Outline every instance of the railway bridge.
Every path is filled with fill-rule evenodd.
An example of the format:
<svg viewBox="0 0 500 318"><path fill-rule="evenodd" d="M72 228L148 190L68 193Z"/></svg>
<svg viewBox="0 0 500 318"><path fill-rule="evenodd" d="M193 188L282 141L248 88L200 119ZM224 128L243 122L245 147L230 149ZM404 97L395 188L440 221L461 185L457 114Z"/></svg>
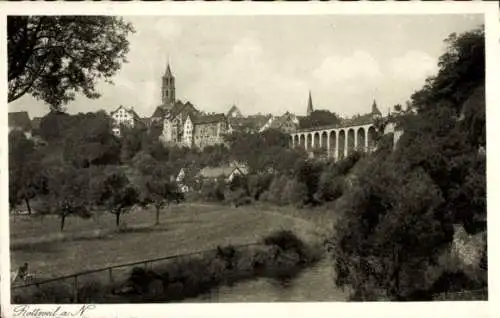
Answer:
<svg viewBox="0 0 500 318"><path fill-rule="evenodd" d="M305 151L321 150L325 151L328 157L332 157L336 160L341 160L356 150L364 152L369 152L374 150L376 146L376 141L378 133L373 122L356 125L341 125L317 127L306 129L301 129L291 133L291 145L293 148L298 147L304 147Z"/></svg>

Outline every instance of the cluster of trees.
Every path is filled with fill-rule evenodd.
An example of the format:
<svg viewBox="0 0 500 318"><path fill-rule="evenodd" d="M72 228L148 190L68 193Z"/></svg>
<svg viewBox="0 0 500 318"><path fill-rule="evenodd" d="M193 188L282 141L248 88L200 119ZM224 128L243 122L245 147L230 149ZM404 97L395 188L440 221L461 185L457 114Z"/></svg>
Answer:
<svg viewBox="0 0 500 318"><path fill-rule="evenodd" d="M159 215L161 208L173 201L179 202L182 198L176 184L171 179L172 168L168 163L157 160L152 156L157 154L156 142L148 138L148 132L144 137L144 144L128 165L122 163L123 141L112 134L109 117L103 112L80 114L73 116L58 112L52 112L42 120L40 133L47 142L46 146L37 146L33 140L27 138L22 132L12 131L9 135L9 197L11 209L24 202L30 215L33 207L38 214L55 214L60 216L62 231L68 216L88 217L100 211L106 211L115 215L117 227L120 223L120 216L135 207L155 206L156 211L156 224L159 224ZM35 201L34 207L30 202Z"/></svg>
<svg viewBox="0 0 500 318"><path fill-rule="evenodd" d="M486 199L485 148L484 45L484 28L458 35L453 34L445 41L449 48L439 60L439 71L436 76L428 79L424 87L411 97L410 109L400 112L397 120L404 133L394 151L382 151L365 159L357 175L358 182L345 194L345 204L340 212L344 215L337 225L336 234L333 239L338 286L350 286L354 291L353 298L360 300L386 298L400 300L425 300L435 293L454 290L450 284L437 284L445 277L456 276L460 269L445 266L440 260L444 252L449 251L454 232L454 225L460 225L470 234L486 231ZM484 288L487 283L486 267L478 267L475 278L460 288ZM486 247L484 246L482 266L486 264Z"/></svg>
<svg viewBox="0 0 500 318"><path fill-rule="evenodd" d="M341 123L341 117L337 114L331 112L327 110L314 110L309 116L301 118L299 122L299 128L306 128L319 127L331 125L337 125Z"/></svg>
<svg viewBox="0 0 500 318"><path fill-rule="evenodd" d="M349 179L356 164L364 155L356 152L339 162L312 160L299 152L291 159L288 166L281 166L278 160L276 166L268 166L269 169L251 172L247 175L241 175L234 177L230 183L222 178L208 182L203 185L200 192L202 199L209 201L227 202L236 206L257 201L267 202L279 205L292 205L297 207L316 206L333 202L342 196L349 187Z"/></svg>

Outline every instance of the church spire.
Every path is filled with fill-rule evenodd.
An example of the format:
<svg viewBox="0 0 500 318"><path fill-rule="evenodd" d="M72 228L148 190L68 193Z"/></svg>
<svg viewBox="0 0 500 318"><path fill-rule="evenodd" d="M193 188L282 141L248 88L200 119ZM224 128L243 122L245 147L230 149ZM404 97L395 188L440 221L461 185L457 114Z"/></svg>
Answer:
<svg viewBox="0 0 500 318"><path fill-rule="evenodd" d="M373 115L381 116L382 114L378 108L377 105L376 100L374 99L372 104L372 108L371 113Z"/></svg>
<svg viewBox="0 0 500 318"><path fill-rule="evenodd" d="M311 94L311 92L309 89L309 96L307 110L307 116L310 116L313 111L314 111L313 106Z"/></svg>
<svg viewBox="0 0 500 318"><path fill-rule="evenodd" d="M162 104L167 107L171 108L175 102L175 79L172 73L170 65L170 58L168 58L166 69L162 79Z"/></svg>
<svg viewBox="0 0 500 318"><path fill-rule="evenodd" d="M173 77L172 72L170 66L170 61L168 60L165 73L164 76L164 77L168 77L169 78Z"/></svg>

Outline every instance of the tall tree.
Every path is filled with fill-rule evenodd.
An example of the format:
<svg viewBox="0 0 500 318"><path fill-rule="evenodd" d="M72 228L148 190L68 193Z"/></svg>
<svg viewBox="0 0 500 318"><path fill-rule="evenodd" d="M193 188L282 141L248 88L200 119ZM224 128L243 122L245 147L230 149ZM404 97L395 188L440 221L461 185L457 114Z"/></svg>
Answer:
<svg viewBox="0 0 500 318"><path fill-rule="evenodd" d="M175 182L171 181L168 169L165 169L162 165L158 164L153 170L151 174L143 175L141 182L141 206L153 205L156 212L156 218L155 225L160 225L160 210L166 206L169 206L171 202L178 201L180 198L179 191Z"/></svg>
<svg viewBox="0 0 500 318"><path fill-rule="evenodd" d="M97 205L103 206L111 213L115 215L116 225L118 228L120 224L120 218L123 213L129 212L132 208L140 203L139 192L136 187L132 185L129 179L125 173L116 169L109 170L104 177L95 179L92 191L98 194L92 196L97 198Z"/></svg>
<svg viewBox="0 0 500 318"><path fill-rule="evenodd" d="M134 31L132 25L120 18L109 16L9 16L7 20L8 50L8 80L9 84L8 101L11 102L27 94L45 102L52 107L57 109L74 99L77 92L82 92L87 98L96 98L100 96L95 87L98 80L103 79L110 83L112 78L120 68L122 63L126 61L125 57L129 50L128 35Z"/></svg>
<svg viewBox="0 0 500 318"><path fill-rule="evenodd" d="M39 204L38 208L41 214L57 214L60 218L60 232L64 229L66 218L70 216L77 216L85 218L90 217L91 213L89 207L90 203L88 199L90 191L88 173L83 169L78 169L70 165L50 167L44 171L47 181L47 193Z"/></svg>
<svg viewBox="0 0 500 318"><path fill-rule="evenodd" d="M64 159L78 167L88 167L89 165L110 164L118 164L120 161L120 145L117 139L112 133L111 128L112 120L103 110L95 113L79 114L73 117L72 126L66 133L64 145Z"/></svg>
<svg viewBox="0 0 500 318"><path fill-rule="evenodd" d="M344 214L337 224L336 264L337 284L341 286L350 285L359 299L377 299L381 296L393 299L419 300L432 296L434 283L446 275L449 267L439 266L438 257L449 251L455 225L461 225L471 234L486 231L486 190L485 157L481 155L480 148L485 146L484 89L484 28L457 35L453 34L446 40L448 48L439 61L439 70L436 76L428 79L424 87L412 96L412 105L417 111L404 112L396 117L404 133L395 150L387 149L388 155L372 157L357 175L358 181L348 192L345 201ZM479 273L478 277L485 277L485 271Z"/></svg>
<svg viewBox="0 0 500 318"><path fill-rule="evenodd" d="M42 175L40 174L41 168L40 156L35 149L33 141L27 139L23 132L13 130L9 135L9 201L12 207L24 200L28 213L31 214L30 200L38 193L43 190L44 185Z"/></svg>

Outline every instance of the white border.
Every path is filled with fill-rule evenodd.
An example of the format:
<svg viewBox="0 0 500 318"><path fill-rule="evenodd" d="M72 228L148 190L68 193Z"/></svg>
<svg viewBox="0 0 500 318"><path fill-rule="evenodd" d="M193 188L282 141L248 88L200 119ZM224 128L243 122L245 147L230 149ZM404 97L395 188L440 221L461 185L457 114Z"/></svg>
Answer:
<svg viewBox="0 0 500 318"><path fill-rule="evenodd" d="M5 112L0 117L0 164L1 189L0 200L2 209L0 226L1 244L1 291L2 317L12 317L9 286L10 272L8 226L8 194L7 167L8 163L7 132L7 88L6 27L6 15L47 14L82 14L133 15L314 15L337 14L453 14L477 13L485 13L486 42L487 49L486 60L487 69L486 79L488 159L487 163L488 195L488 227L494 229L499 225L495 207L500 207L499 199L493 194L497 173L495 165L499 160L499 151L493 143L498 135L496 124L500 118L500 93L497 80L500 73L500 24L498 2L487 2L296 2L157 2L153 3L141 2L80 2L76 3L60 2L0 2L0 55L2 59L0 65L0 79L4 89L0 89L0 100L4 101ZM86 317L95 317L264 317L269 316L322 317L387 317L499 317L500 311L493 306L500 293L500 288L496 281L496 269L500 268L494 242L498 242L499 235L493 230L488 234L489 254L489 302L483 302L361 303L286 303L200 304L124 305L98 305ZM76 310L79 305L65 305L64 310ZM56 308L53 306L38 306L45 309Z"/></svg>

